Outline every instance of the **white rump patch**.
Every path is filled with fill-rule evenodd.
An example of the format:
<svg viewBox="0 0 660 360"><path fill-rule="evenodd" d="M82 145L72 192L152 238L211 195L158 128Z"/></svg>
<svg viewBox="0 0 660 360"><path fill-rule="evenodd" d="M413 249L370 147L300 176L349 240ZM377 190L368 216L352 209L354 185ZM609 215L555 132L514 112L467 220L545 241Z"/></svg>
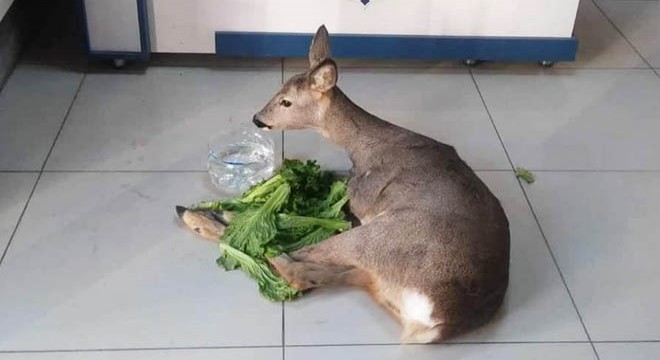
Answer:
<svg viewBox="0 0 660 360"><path fill-rule="evenodd" d="M415 322L430 327L436 326L439 323L431 318L433 310L433 304L428 297L416 290L412 289L404 289L402 296L402 317L407 321Z"/></svg>

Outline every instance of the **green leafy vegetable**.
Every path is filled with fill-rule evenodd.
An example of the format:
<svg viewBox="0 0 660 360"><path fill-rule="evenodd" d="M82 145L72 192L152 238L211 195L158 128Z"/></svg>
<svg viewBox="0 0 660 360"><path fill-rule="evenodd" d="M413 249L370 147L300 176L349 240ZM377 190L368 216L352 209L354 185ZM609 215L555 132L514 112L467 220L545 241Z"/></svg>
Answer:
<svg viewBox="0 0 660 360"><path fill-rule="evenodd" d="M291 287L269 265L268 258L277 256L285 252L291 252L306 246L318 243L339 232L350 229L351 223L347 221L343 209L348 201L346 180L339 180L331 173L323 170L313 161L285 160L281 169L273 176L250 188L239 198L220 201L209 201L200 203L193 209L219 212L228 211L234 215L220 241L221 255L217 260L218 265L227 270L241 269L258 283L261 294L266 298L273 301L290 300L300 295L299 291Z"/></svg>
<svg viewBox="0 0 660 360"><path fill-rule="evenodd" d="M343 231L349 229L351 225L349 222L340 220L310 217L301 216L285 214L280 214L278 217L278 228L286 230L289 229L315 227L320 227L339 231Z"/></svg>
<svg viewBox="0 0 660 360"><path fill-rule="evenodd" d="M277 231L276 222L276 211L282 207L288 198L290 191L290 186L284 183L274 191L265 203L258 207L249 208L243 212L239 212L232 220L226 230L222 240L239 250L244 251L253 256L263 256L265 250L264 246L274 239Z"/></svg>
<svg viewBox="0 0 660 360"><path fill-rule="evenodd" d="M241 269L258 283L259 289L262 295L268 299L274 301L290 300L298 296L298 291L289 286L284 280L275 273L267 263L263 261L250 256L245 253L238 250L221 241L220 247L225 255L225 258L239 265ZM225 263L221 264L226 267Z"/></svg>
<svg viewBox="0 0 660 360"><path fill-rule="evenodd" d="M526 169L519 167L515 168L515 173L516 177L521 179L526 182L526 183L531 184L535 182L535 177L532 172Z"/></svg>
<svg viewBox="0 0 660 360"><path fill-rule="evenodd" d="M318 243L335 234L336 232L335 230L326 228L319 227L303 236L298 240L286 243L282 248L283 252L288 252L296 250L300 248Z"/></svg>

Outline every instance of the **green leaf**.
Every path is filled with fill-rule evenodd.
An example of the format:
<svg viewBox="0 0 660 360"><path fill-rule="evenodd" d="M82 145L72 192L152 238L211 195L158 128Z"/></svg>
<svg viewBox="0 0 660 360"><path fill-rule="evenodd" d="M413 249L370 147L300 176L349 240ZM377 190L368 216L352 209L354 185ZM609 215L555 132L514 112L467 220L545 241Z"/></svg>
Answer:
<svg viewBox="0 0 660 360"><path fill-rule="evenodd" d="M233 200L209 201L205 201L198 203L191 207L191 210L204 211L211 211L216 213L220 213L224 211L241 212L247 210L250 206L249 204L243 203L237 200L231 199Z"/></svg>
<svg viewBox="0 0 660 360"><path fill-rule="evenodd" d="M320 227L332 230L341 231L347 230L351 228L351 223L347 221L341 220L320 218L301 216L286 214L279 214L277 217L277 226L281 229L289 229L303 227Z"/></svg>
<svg viewBox="0 0 660 360"><path fill-rule="evenodd" d="M328 238L336 233L336 230L319 227L302 237L296 241L285 244L283 248L283 252L290 252L298 250L306 246L312 245L320 242Z"/></svg>
<svg viewBox="0 0 660 360"><path fill-rule="evenodd" d="M239 268L239 264L236 260L236 259L231 257L227 257L225 253L223 253L216 261L217 264L225 270L227 271L231 271L236 269Z"/></svg>
<svg viewBox="0 0 660 360"><path fill-rule="evenodd" d="M300 292L290 286L279 276L278 276L265 261L253 258L225 243L220 243L220 247L226 257L232 259L238 263L243 271L257 282L261 294L266 298L272 301L281 301L290 300L300 295Z"/></svg>
<svg viewBox="0 0 660 360"><path fill-rule="evenodd" d="M288 184L282 184L268 199L260 208L250 209L236 215L232 220L226 230L221 240L238 249L245 252L251 256L263 256L265 251L265 245L269 243L275 237L277 232L276 223L276 212L286 201L290 192L290 188Z"/></svg>
<svg viewBox="0 0 660 360"><path fill-rule="evenodd" d="M532 172L526 169L519 167L515 168L515 173L516 177L521 179L526 182L526 183L531 184L535 182L535 177Z"/></svg>
<svg viewBox="0 0 660 360"><path fill-rule="evenodd" d="M244 192L240 199L236 199L239 201L246 204L265 202L269 195L270 195L283 184L285 180L282 175L277 174L272 177L263 181L262 182L251 187L251 188Z"/></svg>

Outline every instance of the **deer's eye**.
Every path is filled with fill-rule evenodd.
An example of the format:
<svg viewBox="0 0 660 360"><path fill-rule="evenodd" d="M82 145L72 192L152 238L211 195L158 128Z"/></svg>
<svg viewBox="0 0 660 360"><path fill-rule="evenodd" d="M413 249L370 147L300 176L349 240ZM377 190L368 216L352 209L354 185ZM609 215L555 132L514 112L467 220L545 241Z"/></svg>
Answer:
<svg viewBox="0 0 660 360"><path fill-rule="evenodd" d="M284 106L285 107L289 107L293 104L291 102L285 99L283 99L282 101L281 99L280 105Z"/></svg>

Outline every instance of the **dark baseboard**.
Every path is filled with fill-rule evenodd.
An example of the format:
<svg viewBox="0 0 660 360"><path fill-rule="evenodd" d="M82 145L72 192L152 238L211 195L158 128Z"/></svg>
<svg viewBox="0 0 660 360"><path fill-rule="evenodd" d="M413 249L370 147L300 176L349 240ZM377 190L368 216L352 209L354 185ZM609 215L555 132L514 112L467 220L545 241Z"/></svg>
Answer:
<svg viewBox="0 0 660 360"><path fill-rule="evenodd" d="M24 18L21 7L18 4L19 1L15 1L13 5L9 9L0 23L0 89L13 70L26 40L26 35L21 24Z"/></svg>
<svg viewBox="0 0 660 360"><path fill-rule="evenodd" d="M40 26L42 21L48 12L48 0L15 0L14 2L0 22L0 90L3 86L7 79L11 74L23 51L26 47L30 39Z"/></svg>

